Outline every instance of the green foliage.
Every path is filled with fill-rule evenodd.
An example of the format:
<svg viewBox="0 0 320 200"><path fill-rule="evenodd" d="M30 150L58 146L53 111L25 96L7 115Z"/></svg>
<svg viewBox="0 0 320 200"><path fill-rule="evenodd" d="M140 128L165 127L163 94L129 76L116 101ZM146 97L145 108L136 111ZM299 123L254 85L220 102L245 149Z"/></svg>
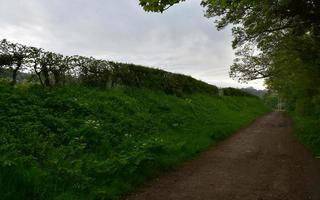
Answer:
<svg viewBox="0 0 320 200"><path fill-rule="evenodd" d="M127 87L144 88L162 91L168 94L173 94L177 96L181 96L185 94L204 93L204 94L217 95L218 93L218 89L217 87L195 79L189 76L167 72L163 70L157 69L131 64L118 63L102 61L97 61L93 60L92 62L97 62L82 67L81 69L79 81L83 84L89 86L93 86L103 88L107 88L123 86Z"/></svg>
<svg viewBox="0 0 320 200"><path fill-rule="evenodd" d="M253 97L257 98L258 97L254 95L247 92L243 91L242 90L229 87L230 88L223 88L223 95L228 96L240 96L249 97Z"/></svg>
<svg viewBox="0 0 320 200"><path fill-rule="evenodd" d="M301 115L314 115L320 113L319 105L320 89L320 51L317 47L320 43L320 41L315 40L309 36L289 38L286 39L286 44L277 48L273 57L273 63L271 69L274 75L267 80L270 89L277 91L282 98L285 99L290 111L295 111Z"/></svg>
<svg viewBox="0 0 320 200"><path fill-rule="evenodd" d="M315 116L313 117L308 116L308 117L305 116L303 117L299 115L292 113L293 118L295 123L295 132L300 141L308 147L315 155L319 157L320 155L320 139L319 135L320 129L320 118Z"/></svg>
<svg viewBox="0 0 320 200"><path fill-rule="evenodd" d="M162 12L166 10L175 4L185 1L186 0L160 0L162 1L156 0L140 0L140 5L147 11L158 12Z"/></svg>
<svg viewBox="0 0 320 200"><path fill-rule="evenodd" d="M187 95L181 98L155 90L124 88L105 90L80 86L73 86L46 88L36 85L19 85L12 87L3 81L0 86L0 196L3 200L26 199L50 200L57 199L113 199L119 197L135 188L147 178L156 175L159 171L172 168L182 161L190 158L213 143L217 143L245 124L267 111L262 102L256 98L246 97L221 97L202 94Z"/></svg>
<svg viewBox="0 0 320 200"><path fill-rule="evenodd" d="M129 87L146 88L154 90L158 90L163 91L168 94L174 94L178 96L182 96L184 94L205 93L203 94L218 95L218 89L217 87L195 79L189 76L167 72L159 69L155 69L131 64L116 63L113 71L112 80L112 84L128 86Z"/></svg>
<svg viewBox="0 0 320 200"><path fill-rule="evenodd" d="M265 105L272 109L277 109L278 103L278 96L276 94L270 93L265 94L262 98Z"/></svg>
<svg viewBox="0 0 320 200"><path fill-rule="evenodd" d="M93 86L103 88L109 88L121 86L129 87L144 88L163 91L168 94L173 94L177 96L182 96L183 94L202 93L217 95L218 91L217 87L185 75L172 73L157 69L150 68L133 64L117 63L109 61L96 59L92 57L75 56L65 56L52 52L45 51L34 47L29 47L15 43L11 43L3 39L0 43L0 66L6 66L6 69L0 68L0 76L7 77L12 73L12 82L13 86L20 79L19 75L24 74L19 71L23 68L29 72L28 76L21 76L33 80L37 80L43 86L50 87L76 83L88 86Z"/></svg>

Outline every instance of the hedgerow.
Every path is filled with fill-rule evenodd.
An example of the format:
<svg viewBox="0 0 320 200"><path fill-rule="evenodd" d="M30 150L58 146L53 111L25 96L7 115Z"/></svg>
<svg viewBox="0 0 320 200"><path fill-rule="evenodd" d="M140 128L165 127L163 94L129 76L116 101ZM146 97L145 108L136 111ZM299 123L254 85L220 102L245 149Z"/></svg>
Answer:
<svg viewBox="0 0 320 200"><path fill-rule="evenodd" d="M29 74L31 79L39 83L44 87L48 87L75 84L80 84L86 86L94 86L102 88L124 87L148 88L148 89L164 91L165 93L180 96L184 94L203 93L214 95L218 95L218 88L214 86L188 76L168 72L158 69L150 68L133 64L119 63L98 59L91 57L85 57L76 55L72 56L65 56L61 54L46 51L42 49L27 46L2 40L0 43L0 74L6 75L11 74L11 84L15 85L21 72Z"/></svg>

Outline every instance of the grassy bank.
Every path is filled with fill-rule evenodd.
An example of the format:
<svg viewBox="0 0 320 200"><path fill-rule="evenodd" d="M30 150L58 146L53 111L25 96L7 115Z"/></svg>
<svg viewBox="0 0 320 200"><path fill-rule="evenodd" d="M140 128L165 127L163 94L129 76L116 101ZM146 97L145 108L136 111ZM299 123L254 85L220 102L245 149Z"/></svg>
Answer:
<svg viewBox="0 0 320 200"><path fill-rule="evenodd" d="M0 84L0 195L2 200L29 199L87 199L107 199L116 198L133 189L147 178L162 170L169 169L182 161L190 158L210 145L220 141L267 110L259 99L250 97L222 97L196 94L183 97L178 97L159 92L141 89L120 89L102 90L90 88L69 86L62 88L46 89L36 86L25 86L21 85L14 88L4 84Z"/></svg>
<svg viewBox="0 0 320 200"><path fill-rule="evenodd" d="M294 120L295 126L295 133L300 141L315 154L315 156L319 157L320 155L320 118L318 117L307 117L299 116L292 114Z"/></svg>

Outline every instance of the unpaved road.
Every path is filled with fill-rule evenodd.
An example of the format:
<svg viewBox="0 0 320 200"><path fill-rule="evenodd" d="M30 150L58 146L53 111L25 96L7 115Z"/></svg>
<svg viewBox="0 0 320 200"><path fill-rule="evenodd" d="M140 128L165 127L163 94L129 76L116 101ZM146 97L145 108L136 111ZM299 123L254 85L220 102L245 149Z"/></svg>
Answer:
<svg viewBox="0 0 320 200"><path fill-rule="evenodd" d="M293 135L292 121L282 113L272 112L258 119L249 126L243 129L219 145L211 148L193 160L186 163L176 170L148 183L141 191L128 197L127 200L320 200L320 167L319 160L315 159L302 145L297 142Z"/></svg>

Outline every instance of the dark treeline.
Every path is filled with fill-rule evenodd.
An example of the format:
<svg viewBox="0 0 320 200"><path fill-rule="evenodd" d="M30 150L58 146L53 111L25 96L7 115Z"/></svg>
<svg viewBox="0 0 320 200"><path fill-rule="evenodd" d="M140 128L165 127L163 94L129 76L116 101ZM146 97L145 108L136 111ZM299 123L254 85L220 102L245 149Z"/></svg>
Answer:
<svg viewBox="0 0 320 200"><path fill-rule="evenodd" d="M26 72L32 74L36 81L45 87L75 83L79 83L88 86L95 86L105 88L110 88L118 86L125 86L160 90L170 94L178 95L196 93L206 93L214 95L218 94L218 88L214 86L195 79L189 76L167 72L162 70L145 67L137 65L120 63L76 55L74 56L65 56L61 54L46 51L40 48L30 47L16 43L12 43L6 40L2 40L0 46L0 67L4 70L11 73L12 85L16 84L18 72Z"/></svg>
<svg viewBox="0 0 320 200"><path fill-rule="evenodd" d="M245 91L241 89L237 89L230 87L226 87L228 88L223 88L223 95L226 96L245 96L258 97L258 96Z"/></svg>
<svg viewBox="0 0 320 200"><path fill-rule="evenodd" d="M76 55L72 56L66 56L57 53L46 51L40 48L30 47L16 43L12 43L4 39L0 45L0 73L4 74L11 77L11 84L15 85L22 73L25 78L26 74L30 74L33 80L45 87L49 87L70 84L81 84L86 86L90 86L104 88L110 88L122 86L141 88L145 88L164 91L165 93L180 96L184 94L203 93L214 95L218 95L218 88L215 86L182 74L171 73L163 70L136 65L109 61ZM253 96L238 89L231 88L224 88L223 94L227 96Z"/></svg>

